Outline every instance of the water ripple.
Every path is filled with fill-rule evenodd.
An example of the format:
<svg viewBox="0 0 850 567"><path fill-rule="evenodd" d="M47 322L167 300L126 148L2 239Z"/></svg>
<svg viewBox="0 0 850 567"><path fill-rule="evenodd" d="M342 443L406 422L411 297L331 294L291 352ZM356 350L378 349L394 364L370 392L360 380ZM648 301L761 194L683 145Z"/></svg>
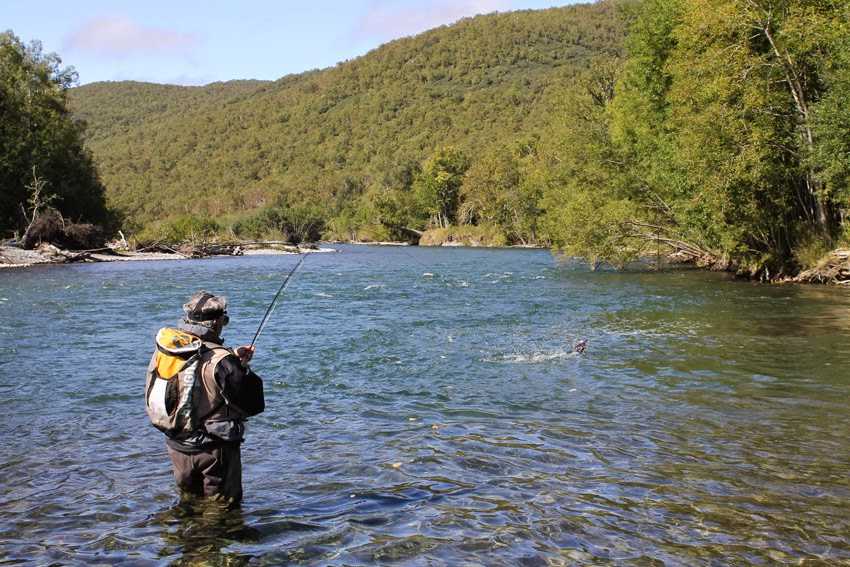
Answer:
<svg viewBox="0 0 850 567"><path fill-rule="evenodd" d="M753 564L849 562L850 426L843 418L850 387L844 371L850 361L850 296L845 290L756 286L697 271L662 274L591 272L573 262L558 266L542 251L345 248L342 254L310 256L261 339L255 366L265 379L267 411L251 421L243 456L246 497L242 510L228 513L209 503L177 503L162 438L147 422L141 404L141 381L157 327L175 322L184 298L199 287L228 295L234 320L226 335L233 343L249 338L292 257L261 257L184 262L51 267L0 273L0 405L0 425L6 433L0 455L0 562L43 564L131 563L360 565L381 562L418 565ZM588 351L579 357L570 348L579 337L588 339Z"/></svg>

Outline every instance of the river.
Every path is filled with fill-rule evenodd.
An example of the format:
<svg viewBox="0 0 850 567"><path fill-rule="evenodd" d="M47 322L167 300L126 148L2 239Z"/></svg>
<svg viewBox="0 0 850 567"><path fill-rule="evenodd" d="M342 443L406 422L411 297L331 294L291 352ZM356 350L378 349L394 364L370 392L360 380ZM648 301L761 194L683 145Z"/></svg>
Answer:
<svg viewBox="0 0 850 567"><path fill-rule="evenodd" d="M579 265L556 262L547 251L340 246L340 253L308 256L260 339L253 367L265 380L267 411L251 420L243 454L245 498L241 511L228 514L178 505L162 435L149 425L143 407L144 372L158 327L177 323L184 300L200 287L228 296L232 321L224 336L231 345L247 343L294 256L276 256L43 267L0 272L0 563L270 564L363 565L384 562L409 565L738 564L832 564L850 561L850 376L850 292L836 288L759 285L701 271L658 273L590 272ZM589 341L583 356L571 352L580 337Z"/></svg>

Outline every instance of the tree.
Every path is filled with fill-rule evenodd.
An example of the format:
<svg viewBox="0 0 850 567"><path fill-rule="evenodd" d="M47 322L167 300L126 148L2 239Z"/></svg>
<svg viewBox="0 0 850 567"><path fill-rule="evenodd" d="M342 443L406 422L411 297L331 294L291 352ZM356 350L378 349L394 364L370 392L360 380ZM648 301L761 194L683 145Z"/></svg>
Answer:
<svg viewBox="0 0 850 567"><path fill-rule="evenodd" d="M759 60L772 77L779 77L787 94L793 99L793 115L800 138L799 146L807 157L815 152L815 139L813 129L812 105L823 93L822 81L818 74L819 61L825 54L827 34L835 28L836 20L842 14L834 2L818 0L747 0L740 9L740 17L762 41L760 46L749 37L753 53L760 55ZM833 220L827 195L823 192L821 180L815 175L810 165L804 162L802 174L811 221L827 235L833 227Z"/></svg>
<svg viewBox="0 0 850 567"><path fill-rule="evenodd" d="M850 107L847 103L850 98L850 14L843 17L834 17L818 27L819 40L828 47L824 50L828 55L817 60L817 71L824 91L821 97L811 105L811 117L813 138L817 141L812 152L810 165L820 185L823 196L840 208L839 215L844 221L850 200L850 125Z"/></svg>
<svg viewBox="0 0 850 567"><path fill-rule="evenodd" d="M445 228L456 222L457 213L460 197L460 191L464 175L469 167L469 160L463 152L453 147L445 147L438 150L435 155L424 164L421 172L414 183L414 189L422 208L431 216L431 223L439 227Z"/></svg>
<svg viewBox="0 0 850 567"><path fill-rule="evenodd" d="M634 147L651 128L645 125L623 128L619 134L619 142L612 133L615 93L621 65L618 60L599 59L590 70L575 81L575 87L566 93L557 119L544 139L547 150L542 153L544 175L543 228L555 247L570 254L587 258L593 266L604 260L619 265L639 255L649 243L658 241L651 228L660 224L653 222L653 213L658 204L648 196L642 164ZM647 105L646 101L632 101L629 106Z"/></svg>
<svg viewBox="0 0 850 567"><path fill-rule="evenodd" d="M38 41L25 46L12 32L0 33L0 187L0 230L20 229L26 221L21 214L21 206L29 197L28 185L35 168L45 188L45 196L53 197L53 205L59 212L75 221L82 220L103 224L110 219L105 203L104 189L99 181L90 157L82 145L82 125L73 120L66 107L66 92L78 77L72 67L63 68L58 55L44 53Z"/></svg>
<svg viewBox="0 0 850 567"><path fill-rule="evenodd" d="M678 44L667 65L673 81L668 100L671 106L670 129L674 134L675 162L691 182L692 202L701 204L689 208L690 218L700 218L706 237L745 268L764 277L795 271L794 250L816 237L829 246L838 226L836 208L815 165L820 142L815 135L813 107L829 93L821 69L833 56L830 37L841 20L846 21L845 10L836 3L817 0L688 0L675 33Z"/></svg>
<svg viewBox="0 0 850 567"><path fill-rule="evenodd" d="M22 214L26 222L26 226L23 233L23 240L27 240L27 235L41 214L50 207L51 202L55 199L55 195L50 195L46 193L45 189L47 185L46 181L38 176L37 167L34 166L32 172L32 181L25 188L30 192L27 201L28 208L21 204Z"/></svg>
<svg viewBox="0 0 850 567"><path fill-rule="evenodd" d="M810 248L813 240L829 246L837 230L837 196L846 194L849 113L844 110L847 80L847 13L839 3L822 0L645 0L639 7L627 40L628 55L613 89L599 89L592 80L579 81L569 115L581 128L563 127L564 147L553 168L561 184L553 183L546 196L547 224L556 244L605 259L621 260L641 253L648 243L660 243L700 260L770 278L799 270L797 249Z"/></svg>
<svg viewBox="0 0 850 567"><path fill-rule="evenodd" d="M474 161L465 175L460 196L459 222L465 224L489 224L498 227L509 242L526 244L537 240L536 221L539 214L540 186L527 182L523 169L525 162L536 151L532 144L524 144L515 148L511 147L499 146L488 151Z"/></svg>

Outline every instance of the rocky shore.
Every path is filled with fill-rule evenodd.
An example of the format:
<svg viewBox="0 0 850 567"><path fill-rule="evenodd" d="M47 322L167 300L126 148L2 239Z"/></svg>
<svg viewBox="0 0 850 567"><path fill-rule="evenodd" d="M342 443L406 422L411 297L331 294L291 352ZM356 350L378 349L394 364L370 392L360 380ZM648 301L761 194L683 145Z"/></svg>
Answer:
<svg viewBox="0 0 850 567"><path fill-rule="evenodd" d="M136 250L130 250L107 247L94 250L74 251L61 249L51 244L43 244L32 250L27 250L16 246L0 245L0 268L23 268L37 265L81 263L141 261L181 260L228 256L240 256L336 252L336 249L320 247L316 245L295 246L276 243L252 243L235 245L191 246L170 247L158 245Z"/></svg>

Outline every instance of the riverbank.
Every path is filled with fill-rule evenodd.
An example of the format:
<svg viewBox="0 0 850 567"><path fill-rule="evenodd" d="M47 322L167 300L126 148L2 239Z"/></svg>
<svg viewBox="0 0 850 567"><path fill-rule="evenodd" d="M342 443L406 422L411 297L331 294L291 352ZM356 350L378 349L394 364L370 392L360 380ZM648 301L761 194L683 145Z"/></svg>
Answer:
<svg viewBox="0 0 850 567"><path fill-rule="evenodd" d="M795 277L785 280L792 283L805 283L850 286L850 249L835 249L822 258L814 267L803 271Z"/></svg>
<svg viewBox="0 0 850 567"><path fill-rule="evenodd" d="M227 253L216 253L197 255L178 249L163 251L165 247L159 247L154 251L139 250L135 251L121 249L105 248L88 251L78 251L64 250L49 244L44 244L33 250L26 250L17 247L0 245L0 269L9 268L24 268L39 265L51 265L81 263L146 261L180 260L234 256L279 255L286 255L304 253L320 253L337 252L335 248L311 247L302 247L274 244L265 245L257 244L249 244L229 247Z"/></svg>
<svg viewBox="0 0 850 567"><path fill-rule="evenodd" d="M26 250L14 246L0 245L0 269L23 268L39 265L50 265L82 263L147 261L181 260L235 256L284 255L304 253L322 253L337 252L337 249L312 245L300 247L276 242L267 243L252 242L242 244L222 246L217 245L209 247L205 252L199 254L195 248L157 246L134 251L116 248L104 248L92 251L78 251L64 250L49 244L44 244L33 250ZM850 286L850 249L835 249L821 259L815 267L803 271L796 275L774 280L770 283L793 283ZM534 245L488 246L452 241L447 241L437 244L426 244L425 247L468 247L532 249L547 249L547 247ZM666 258L671 266L691 265L698 269L718 270L717 266L705 266L675 254ZM353 242L331 241L322 244L350 244L368 246L412 246L405 242Z"/></svg>

